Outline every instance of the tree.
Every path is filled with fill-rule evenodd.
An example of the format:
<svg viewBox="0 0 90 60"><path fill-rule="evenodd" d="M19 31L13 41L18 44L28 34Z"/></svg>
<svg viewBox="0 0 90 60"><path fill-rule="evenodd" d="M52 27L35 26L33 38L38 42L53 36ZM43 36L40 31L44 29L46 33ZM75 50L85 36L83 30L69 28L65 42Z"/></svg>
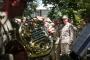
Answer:
<svg viewBox="0 0 90 60"><path fill-rule="evenodd" d="M51 11L50 11L48 16L52 19L55 18L62 16L65 14L68 15L71 20L73 20L75 25L78 26L80 25L81 21L83 21L83 18L82 17L86 15L84 14L88 14L90 9L90 1L88 0L42 0L45 5L50 4L54 5ZM87 13L85 12L88 11Z"/></svg>
<svg viewBox="0 0 90 60"><path fill-rule="evenodd" d="M31 0L33 1L27 1L27 8L25 10L23 15L26 16L27 16L31 17L31 13L32 15L34 11L35 13L37 5L36 0Z"/></svg>

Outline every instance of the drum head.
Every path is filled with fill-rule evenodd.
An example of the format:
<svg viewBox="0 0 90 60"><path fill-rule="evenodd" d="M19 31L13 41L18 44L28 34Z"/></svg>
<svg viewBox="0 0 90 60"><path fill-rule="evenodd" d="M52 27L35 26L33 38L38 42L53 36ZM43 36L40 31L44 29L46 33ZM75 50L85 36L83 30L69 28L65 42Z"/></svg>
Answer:
<svg viewBox="0 0 90 60"><path fill-rule="evenodd" d="M27 54L23 46L16 40L8 42L6 46L5 45L5 50L6 54L13 54L14 58L14 60L27 60Z"/></svg>

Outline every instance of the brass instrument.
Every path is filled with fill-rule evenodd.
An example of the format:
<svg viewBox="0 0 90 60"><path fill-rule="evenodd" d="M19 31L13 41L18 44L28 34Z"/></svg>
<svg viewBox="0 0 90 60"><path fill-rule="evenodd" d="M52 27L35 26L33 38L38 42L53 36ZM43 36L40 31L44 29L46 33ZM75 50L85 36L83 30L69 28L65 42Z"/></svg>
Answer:
<svg viewBox="0 0 90 60"><path fill-rule="evenodd" d="M22 24L20 29L22 30L19 32L21 40L20 43L21 41L21 43L24 47L28 55L28 56L33 58L34 57L38 57L48 55L51 51L53 47L53 41L50 37L49 39L49 36L47 32L47 29L46 31L43 25L44 24L40 24L43 22L39 21L33 21L28 24L27 25L23 24Z"/></svg>

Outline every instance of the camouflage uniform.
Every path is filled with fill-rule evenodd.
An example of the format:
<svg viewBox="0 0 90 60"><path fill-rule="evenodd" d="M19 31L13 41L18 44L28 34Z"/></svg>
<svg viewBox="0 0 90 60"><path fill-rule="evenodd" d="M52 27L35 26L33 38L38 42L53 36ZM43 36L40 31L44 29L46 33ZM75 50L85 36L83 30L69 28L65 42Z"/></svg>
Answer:
<svg viewBox="0 0 90 60"><path fill-rule="evenodd" d="M74 37L74 26L71 24L69 23L65 25L61 30L60 41L61 39L61 54L69 54L70 52L70 47L72 46L70 46L73 41Z"/></svg>

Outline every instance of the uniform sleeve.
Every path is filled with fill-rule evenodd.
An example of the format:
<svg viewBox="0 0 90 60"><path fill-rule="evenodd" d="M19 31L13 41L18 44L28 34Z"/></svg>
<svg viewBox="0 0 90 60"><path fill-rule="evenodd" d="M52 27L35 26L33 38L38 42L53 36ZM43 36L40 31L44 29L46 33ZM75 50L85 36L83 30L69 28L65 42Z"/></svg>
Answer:
<svg viewBox="0 0 90 60"><path fill-rule="evenodd" d="M74 34L73 35L74 32L71 25L70 27L69 25L69 32L70 40L70 44L73 42Z"/></svg>

